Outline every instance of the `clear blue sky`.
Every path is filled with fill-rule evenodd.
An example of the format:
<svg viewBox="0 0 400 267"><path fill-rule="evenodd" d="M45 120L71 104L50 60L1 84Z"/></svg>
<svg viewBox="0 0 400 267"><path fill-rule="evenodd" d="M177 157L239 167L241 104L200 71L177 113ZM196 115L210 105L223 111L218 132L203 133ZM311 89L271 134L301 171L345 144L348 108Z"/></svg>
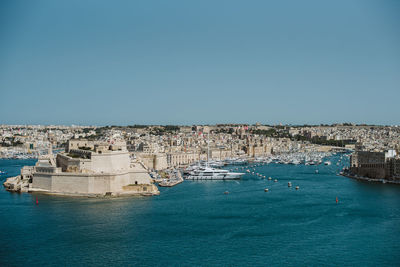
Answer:
<svg viewBox="0 0 400 267"><path fill-rule="evenodd" d="M2 0L0 6L0 123L15 124L175 124L260 122L270 124L285 123L292 124L346 122L388 124L400 124L400 1L356 0L322 1L217 1L173 1L87 1L30 1Z"/></svg>

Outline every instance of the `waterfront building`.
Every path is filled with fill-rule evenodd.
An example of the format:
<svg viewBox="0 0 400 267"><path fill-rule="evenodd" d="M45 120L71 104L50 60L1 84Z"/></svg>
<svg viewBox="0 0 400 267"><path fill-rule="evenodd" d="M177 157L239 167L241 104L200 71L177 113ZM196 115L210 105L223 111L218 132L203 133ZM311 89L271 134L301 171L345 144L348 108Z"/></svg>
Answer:
<svg viewBox="0 0 400 267"><path fill-rule="evenodd" d="M137 161L132 161L129 153L124 146L114 145L103 143L94 144L93 149L90 145L76 149L69 148L67 152L59 153L56 157L51 153L40 157L38 161L34 167L28 170L23 169L20 176L15 177L8 179L4 185L8 189L16 191L37 191L69 195L151 195L160 194L148 173L148 171L144 165ZM25 177L29 177L28 181Z"/></svg>
<svg viewBox="0 0 400 267"><path fill-rule="evenodd" d="M193 152L169 152L165 155L167 155L167 163L169 167L173 167L186 166L194 162L198 161L201 157L199 153Z"/></svg>
<svg viewBox="0 0 400 267"><path fill-rule="evenodd" d="M385 152L363 151L357 151L353 153L350 157L350 174L375 179L400 180L400 159L397 155L396 150L389 150Z"/></svg>
<svg viewBox="0 0 400 267"><path fill-rule="evenodd" d="M168 168L169 166L167 162L167 157L165 153L154 153L142 152L138 152L133 154L149 169L154 170L162 170Z"/></svg>

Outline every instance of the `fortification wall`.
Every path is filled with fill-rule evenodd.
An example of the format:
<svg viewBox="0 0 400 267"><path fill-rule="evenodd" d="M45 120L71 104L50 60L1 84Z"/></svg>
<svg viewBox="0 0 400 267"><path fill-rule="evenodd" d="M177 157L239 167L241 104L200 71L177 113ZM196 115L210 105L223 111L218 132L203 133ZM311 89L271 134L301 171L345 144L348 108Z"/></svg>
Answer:
<svg viewBox="0 0 400 267"><path fill-rule="evenodd" d="M32 181L32 187L35 188L43 190L51 191L52 187L52 175L43 174L39 174L35 173L33 176Z"/></svg>
<svg viewBox="0 0 400 267"><path fill-rule="evenodd" d="M46 174L36 173L33 178L32 185L32 189L46 190L54 193L77 194L100 194L126 192L126 186L133 185L150 185L150 176L145 172L128 172L115 175L103 174L66 173Z"/></svg>
<svg viewBox="0 0 400 267"><path fill-rule="evenodd" d="M129 152L119 152L121 153L116 153L92 154L91 163L91 169L95 172L102 173L100 172L106 173L110 173L123 170L128 170L128 169L130 165L130 161Z"/></svg>
<svg viewBox="0 0 400 267"><path fill-rule="evenodd" d="M88 177L82 176L60 175L56 175L52 176L52 185L51 190L52 192L69 193L76 193L85 194L90 193L89 190L89 186Z"/></svg>

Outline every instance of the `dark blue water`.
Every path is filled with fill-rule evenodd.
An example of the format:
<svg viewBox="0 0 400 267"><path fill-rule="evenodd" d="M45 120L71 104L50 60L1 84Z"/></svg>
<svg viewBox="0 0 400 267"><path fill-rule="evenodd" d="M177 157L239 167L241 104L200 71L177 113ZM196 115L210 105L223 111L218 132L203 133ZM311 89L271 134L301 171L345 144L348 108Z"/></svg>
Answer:
<svg viewBox="0 0 400 267"><path fill-rule="evenodd" d="M59 266L83 265L188 266L269 266L273 265L308 266L400 266L400 186L384 184L370 184L337 176L336 157L331 166L301 166L272 164L256 168L258 172L278 179L277 183L247 175L240 181L216 181L194 182L187 181L173 188L161 188L161 196L112 199L75 198L24 193L20 194L10 193L0 188L0 266L52 265ZM20 167L26 164L33 165L35 161L0 160L0 169L9 173L0 177L3 182L6 176L18 175ZM287 181L292 181L293 187L288 189ZM39 200L39 205L34 204L37 196ZM301 190L294 190L298 184ZM269 188L269 192L264 192L264 188ZM319 174L314 173L319 168Z"/></svg>

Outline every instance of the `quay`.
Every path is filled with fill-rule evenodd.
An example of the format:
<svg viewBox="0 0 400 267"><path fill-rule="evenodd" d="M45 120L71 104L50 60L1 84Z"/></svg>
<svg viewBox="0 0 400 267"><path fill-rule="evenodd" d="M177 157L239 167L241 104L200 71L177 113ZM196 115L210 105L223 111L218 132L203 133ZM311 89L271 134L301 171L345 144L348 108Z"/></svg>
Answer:
<svg viewBox="0 0 400 267"><path fill-rule="evenodd" d="M361 181L370 182L381 183L385 184L386 183L391 184L395 184L400 185L400 181L396 180L378 179L371 178L359 176L356 176L348 174L340 173L341 176L357 180Z"/></svg>
<svg viewBox="0 0 400 267"><path fill-rule="evenodd" d="M167 177L169 178L159 178L155 181L157 181L159 186L162 187L172 187L177 185L183 182L184 180L180 171L181 170L174 169L169 171Z"/></svg>
<svg viewBox="0 0 400 267"><path fill-rule="evenodd" d="M161 187L172 187L177 185L183 182L183 179L173 179L171 180L167 180L163 181L158 184Z"/></svg>

